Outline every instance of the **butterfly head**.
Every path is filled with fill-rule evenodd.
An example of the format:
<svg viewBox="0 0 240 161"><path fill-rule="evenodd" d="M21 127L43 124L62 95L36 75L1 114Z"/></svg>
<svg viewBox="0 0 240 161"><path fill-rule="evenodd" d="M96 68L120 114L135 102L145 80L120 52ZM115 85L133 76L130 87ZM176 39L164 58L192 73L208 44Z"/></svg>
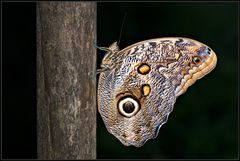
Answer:
<svg viewBox="0 0 240 161"><path fill-rule="evenodd" d="M114 60L116 56L115 54L119 51L119 47L117 43L118 42L116 42L112 43L109 47L102 47L101 49L106 51L108 52L106 52L101 64L101 68L107 70L112 69L115 63L114 64Z"/></svg>

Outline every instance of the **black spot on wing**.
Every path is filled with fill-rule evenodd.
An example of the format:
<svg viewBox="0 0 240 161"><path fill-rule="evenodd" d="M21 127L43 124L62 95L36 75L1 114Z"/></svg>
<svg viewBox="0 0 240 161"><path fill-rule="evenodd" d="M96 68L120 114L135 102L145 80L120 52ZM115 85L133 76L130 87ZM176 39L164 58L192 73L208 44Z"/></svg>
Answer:
<svg viewBox="0 0 240 161"><path fill-rule="evenodd" d="M137 45L134 49L134 53L133 51L134 54L138 49L138 46Z"/></svg>
<svg viewBox="0 0 240 161"><path fill-rule="evenodd" d="M179 47L180 49L184 49L184 45L185 47L183 39L179 39L175 42L175 46Z"/></svg>
<svg viewBox="0 0 240 161"><path fill-rule="evenodd" d="M170 40L162 40L161 43L171 43L172 45L172 41Z"/></svg>
<svg viewBox="0 0 240 161"><path fill-rule="evenodd" d="M179 39L175 42L175 46L176 45L180 43L183 42L183 39Z"/></svg>
<svg viewBox="0 0 240 161"><path fill-rule="evenodd" d="M210 55L211 54L211 50L208 46L207 48L207 54Z"/></svg>
<svg viewBox="0 0 240 161"><path fill-rule="evenodd" d="M150 45L154 48L156 48L157 44L156 42L149 42L149 46Z"/></svg>

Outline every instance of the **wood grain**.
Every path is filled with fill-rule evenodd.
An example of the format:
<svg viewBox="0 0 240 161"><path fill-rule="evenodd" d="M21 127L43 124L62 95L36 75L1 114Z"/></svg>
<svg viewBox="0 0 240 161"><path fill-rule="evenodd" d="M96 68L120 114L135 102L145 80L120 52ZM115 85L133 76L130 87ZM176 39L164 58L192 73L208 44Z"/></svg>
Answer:
<svg viewBox="0 0 240 161"><path fill-rule="evenodd" d="M93 45L96 40L96 2L38 2L37 5L37 91L37 106L38 154L38 159L96 159L96 79L95 75L96 67L96 51Z"/></svg>

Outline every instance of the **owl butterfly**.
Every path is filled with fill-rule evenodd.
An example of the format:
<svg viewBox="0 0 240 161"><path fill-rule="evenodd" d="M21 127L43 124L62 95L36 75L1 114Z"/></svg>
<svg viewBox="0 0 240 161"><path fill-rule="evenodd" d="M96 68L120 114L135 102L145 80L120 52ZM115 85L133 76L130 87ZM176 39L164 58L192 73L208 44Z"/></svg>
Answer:
<svg viewBox="0 0 240 161"><path fill-rule="evenodd" d="M119 50L117 43L113 43L109 48L101 48L108 51L102 60L98 88L98 110L103 120L108 131L120 140L126 146L132 145L136 147L142 146L148 139L152 139L157 137L160 128L167 120L169 115L173 109L176 98L185 92L197 80L201 78L215 68L217 61L217 57L213 50L198 41L186 38L176 37L162 38L152 39L136 43L122 50Z"/></svg>

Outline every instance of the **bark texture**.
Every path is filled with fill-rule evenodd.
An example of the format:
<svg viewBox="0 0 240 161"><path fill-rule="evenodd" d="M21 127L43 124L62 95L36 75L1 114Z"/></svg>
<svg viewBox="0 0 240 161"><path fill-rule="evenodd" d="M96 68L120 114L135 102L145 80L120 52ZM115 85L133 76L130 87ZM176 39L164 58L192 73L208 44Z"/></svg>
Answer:
<svg viewBox="0 0 240 161"><path fill-rule="evenodd" d="M38 159L96 159L96 79L95 75L96 67L96 51L93 45L96 40L96 2L38 2L37 5L37 91L37 112L38 116L37 120L38 140Z"/></svg>

